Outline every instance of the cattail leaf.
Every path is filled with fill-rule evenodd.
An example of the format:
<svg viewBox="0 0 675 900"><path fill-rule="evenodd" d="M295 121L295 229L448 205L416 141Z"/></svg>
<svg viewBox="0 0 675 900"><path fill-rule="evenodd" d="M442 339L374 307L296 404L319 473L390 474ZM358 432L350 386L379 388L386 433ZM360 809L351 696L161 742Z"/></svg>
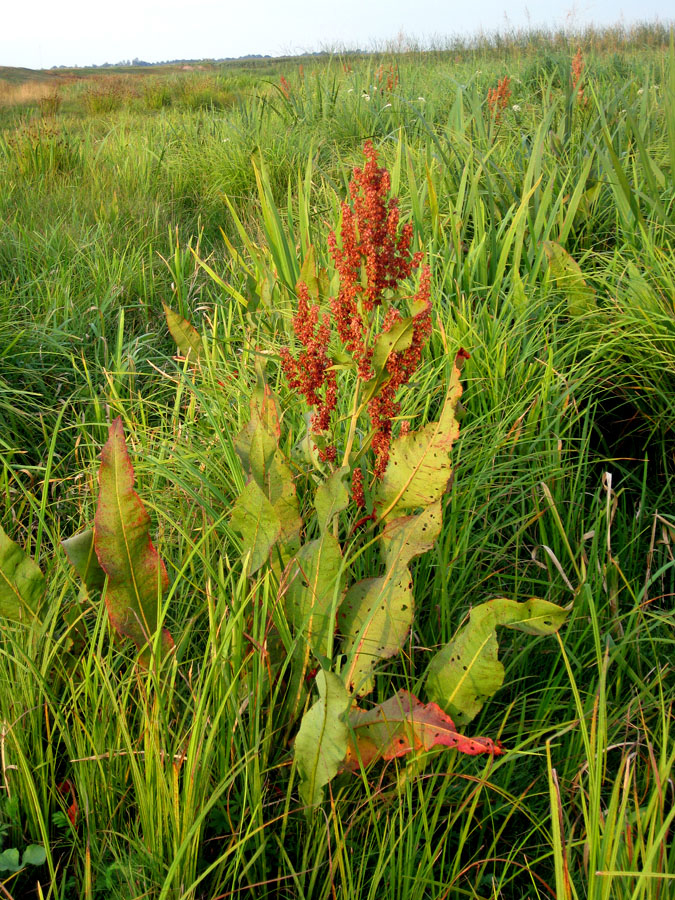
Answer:
<svg viewBox="0 0 675 900"><path fill-rule="evenodd" d="M0 527L0 616L14 621L23 622L35 621L40 604L46 588L44 576L39 567Z"/></svg>
<svg viewBox="0 0 675 900"><path fill-rule="evenodd" d="M333 612L336 597L341 595L344 576L340 575L343 560L340 545L331 532L325 532L321 538L309 542L301 547L291 567L289 587L286 596L286 614L297 631L301 632L316 656L326 656L335 618Z"/></svg>
<svg viewBox="0 0 675 900"><path fill-rule="evenodd" d="M428 424L419 430L397 437L391 445L388 465L376 492L375 503L380 519L395 518L405 513L431 504L439 500L446 491L452 472L449 455L453 444L459 433L459 425L455 415L457 404L462 393L459 369L454 364L453 372L439 420Z"/></svg>
<svg viewBox="0 0 675 900"><path fill-rule="evenodd" d="M388 570L407 566L412 559L432 549L441 529L442 523L442 501L438 499L417 515L406 516L388 521L380 536L386 566Z"/></svg>
<svg viewBox="0 0 675 900"><path fill-rule="evenodd" d="M406 567L398 567L381 577L365 579L353 585L346 594L338 615L338 625L344 637L341 651L349 657L343 673L345 684L350 694L364 695L373 689L372 672L378 662L396 655L402 648L412 624L413 610L412 575Z"/></svg>
<svg viewBox="0 0 675 900"><path fill-rule="evenodd" d="M111 622L119 633L132 639L140 650L152 643L158 625L158 607L161 596L168 587L168 576L163 562L158 555L150 538L150 519L134 487L134 472L127 450L122 422L119 417L110 425L108 441L103 448L98 478L99 491L94 530L94 547L101 568L108 577L105 600ZM168 631L162 630L162 647L165 652L173 648L173 641ZM142 658L147 661L147 648Z"/></svg>
<svg viewBox="0 0 675 900"><path fill-rule="evenodd" d="M392 697L383 703L367 710L353 708L348 716L351 734L344 766L353 770L368 766L379 759L388 760L404 756L413 751L428 750L435 746L446 746L470 755L484 754L501 755L504 750L490 738L481 737L471 738L459 733L452 719L435 703L424 704L408 690L400 690Z"/></svg>
<svg viewBox="0 0 675 900"><path fill-rule="evenodd" d="M94 541L94 529L87 529L67 539L61 541L61 545L66 553L69 561L73 566L82 580L87 591L88 592L103 588L105 580L105 573L100 565L95 552Z"/></svg>
<svg viewBox="0 0 675 900"><path fill-rule="evenodd" d="M184 357L189 358L191 362L196 362L203 350L202 340L199 333L190 322L178 313L170 308L167 304L162 303L168 327L180 353Z"/></svg>
<svg viewBox="0 0 675 900"><path fill-rule="evenodd" d="M267 561L271 550L281 534L281 522L273 506L255 481L251 479L237 499L231 514L231 526L241 536L243 554L250 552L250 573L254 573Z"/></svg>
<svg viewBox="0 0 675 900"><path fill-rule="evenodd" d="M543 246L548 260L550 274L556 286L566 297L569 315L578 316L596 309L595 291L587 283L583 277L580 266L561 245L553 241L544 241Z"/></svg>
<svg viewBox="0 0 675 900"><path fill-rule="evenodd" d="M501 687L504 679L504 668L498 657L497 626L505 626L536 635L549 635L557 631L567 618L567 610L542 599L532 598L525 602L519 602L506 598L499 598L472 608L468 622L433 658L428 669L426 687L428 696L461 724L471 721L481 709L485 701Z"/></svg>
<svg viewBox="0 0 675 900"><path fill-rule="evenodd" d="M300 777L299 793L302 800L309 808L322 803L323 789L337 773L347 754L349 730L345 720L351 701L340 678L331 672L319 670L316 677L320 698L303 717L294 745L294 753Z"/></svg>
<svg viewBox="0 0 675 900"><path fill-rule="evenodd" d="M336 514L347 508L350 500L350 495L346 480L351 471L350 466L344 466L333 472L323 481L318 486L315 493L314 503L317 514L319 527L323 533L329 529Z"/></svg>

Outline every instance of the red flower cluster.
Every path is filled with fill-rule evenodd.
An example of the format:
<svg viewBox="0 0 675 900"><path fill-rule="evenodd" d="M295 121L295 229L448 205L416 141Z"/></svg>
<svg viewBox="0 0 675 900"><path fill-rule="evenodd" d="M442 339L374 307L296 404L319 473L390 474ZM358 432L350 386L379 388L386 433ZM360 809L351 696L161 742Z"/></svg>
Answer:
<svg viewBox="0 0 675 900"><path fill-rule="evenodd" d="M297 313L293 320L293 326L296 336L305 349L296 361L286 347L281 350L281 365L290 387L302 394L309 405L317 407L311 422L313 432L317 433L326 432L329 427L331 414L337 402L337 386L335 372L331 367L332 363L327 354L327 350L330 337L330 321L326 314L319 323L319 305L311 305L307 285L303 282L298 282L297 289L299 300ZM333 461L336 456L336 449L331 445L320 451L320 456L323 461Z"/></svg>
<svg viewBox="0 0 675 900"><path fill-rule="evenodd" d="M392 434L393 418L400 412L400 404L396 402L395 397L400 387L408 382L419 364L423 348L430 336L432 330L430 292L430 270L426 265L422 271L419 290L415 297L415 303L423 308L413 317L413 334L410 346L406 349L389 355L386 365L386 369L389 377L379 392L369 403L369 415L375 432L372 443L376 458L374 474L379 478L384 473L389 459L389 450ZM388 331L391 326L382 330Z"/></svg>
<svg viewBox="0 0 675 900"><path fill-rule="evenodd" d="M572 90L576 91L578 101L586 105L589 99L584 96L584 88L579 83L582 77L585 65L581 48L578 49L572 61L571 68Z"/></svg>
<svg viewBox="0 0 675 900"><path fill-rule="evenodd" d="M394 289L421 263L422 253L411 255L412 225L405 225L398 235L399 215L397 198L386 199L390 189L390 177L386 169L378 167L376 150L368 140L363 147L367 162L363 169L355 168L350 186L350 192L353 208L344 201L342 205L341 248L337 246L335 233L331 232L327 240L340 277L340 288L337 297L332 300L332 311L340 338L357 363L360 378L371 378L370 361L372 349L365 346L368 318L367 314L382 303L385 291ZM362 265L365 270L365 287L361 278Z"/></svg>
<svg viewBox="0 0 675 900"><path fill-rule="evenodd" d="M377 166L377 153L369 140L364 147L366 162L363 169L355 168L350 186L351 205L343 202L339 247L334 231L329 234L328 243L340 280L337 297L331 299L332 316L339 338L356 363L358 377L363 381L373 379L372 356L377 337L372 331L377 309L420 264L423 253L411 254L412 226L406 225L399 229L399 211L397 198L387 199L390 189L390 178L386 169ZM297 286L299 306L292 325L304 350L295 361L287 348L281 351L282 367L291 388L301 393L316 410L312 420L312 432L327 432L337 396L336 376L327 352L331 326L326 315L319 321L319 307L311 305L307 286L301 282ZM426 266L422 272L419 290L414 298L416 312L412 320L412 340L406 349L388 354L382 386L369 403L368 410L374 433L372 444L376 459L374 473L377 478L384 473L388 461L393 419L401 409L395 398L400 387L408 382L419 364L423 347L431 332L430 271ZM392 305L382 317L381 328L385 335L402 316ZM352 487L357 506L364 503L362 477L355 472ZM336 448L330 445L319 452L323 460L335 460Z"/></svg>
<svg viewBox="0 0 675 900"><path fill-rule="evenodd" d="M495 114L496 118L499 119L503 110L508 106L511 97L510 80L508 76L504 76L502 80L498 82L497 88L490 88L488 92L487 101L491 112Z"/></svg>
<svg viewBox="0 0 675 900"><path fill-rule="evenodd" d="M387 69L382 63L375 72L375 80L380 86L380 94L390 93L399 85L399 78L398 71L394 69L393 63Z"/></svg>
<svg viewBox="0 0 675 900"><path fill-rule="evenodd" d="M290 99L291 90L291 86L287 79L281 74L279 86L281 91L286 99Z"/></svg>

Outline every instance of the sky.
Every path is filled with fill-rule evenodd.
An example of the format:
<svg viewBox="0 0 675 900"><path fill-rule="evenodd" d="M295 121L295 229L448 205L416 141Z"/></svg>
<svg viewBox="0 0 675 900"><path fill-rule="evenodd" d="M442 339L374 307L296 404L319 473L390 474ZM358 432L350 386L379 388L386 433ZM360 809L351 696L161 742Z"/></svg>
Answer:
<svg viewBox="0 0 675 900"><path fill-rule="evenodd" d="M9 0L4 5L0 49L0 65L45 68L57 65L80 66L137 58L152 62L171 59L207 59L259 54L277 56L324 49L350 48L371 49L402 34L423 41L430 38L490 32L544 25L554 27L616 24L658 20L665 22L675 19L674 0L533 0L528 4L498 0L332 0L146 0L116 0L115 4L83 0Z"/></svg>

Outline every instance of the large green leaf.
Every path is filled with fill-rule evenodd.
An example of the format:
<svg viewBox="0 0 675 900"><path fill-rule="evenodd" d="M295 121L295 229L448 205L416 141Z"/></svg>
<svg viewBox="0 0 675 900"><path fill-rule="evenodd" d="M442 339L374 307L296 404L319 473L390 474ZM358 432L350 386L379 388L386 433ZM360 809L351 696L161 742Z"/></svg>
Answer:
<svg viewBox="0 0 675 900"><path fill-rule="evenodd" d="M471 755L486 753L499 756L504 752L493 740L484 737L470 738L457 732L454 722L434 703L424 704L408 690L401 690L387 701L368 710L353 708L349 715L349 723L352 730L345 762L346 767L356 769L361 766L365 767L380 759L388 760L403 756L412 751L427 750L439 745L456 749L460 752Z"/></svg>
<svg viewBox="0 0 675 900"><path fill-rule="evenodd" d="M398 567L381 577L366 579L356 583L349 589L341 606L338 618L338 625L344 636L341 652L348 655L348 661L343 673L344 681L350 694L362 695L373 690L372 671L379 661L396 655L402 648L413 621L412 575L406 567Z"/></svg>
<svg viewBox="0 0 675 900"><path fill-rule="evenodd" d="M376 508L381 519L394 518L421 507L426 507L435 502L445 493L451 476L450 451L460 429L455 414L456 407L462 392L459 369L455 365L439 420L428 424L419 430L400 436L392 442L388 464L375 496Z"/></svg>
<svg viewBox="0 0 675 900"><path fill-rule="evenodd" d="M350 466L345 466L331 473L327 478L318 485L315 494L314 503L316 510L320 529L323 533L331 526L334 516L348 507L350 499L349 488L345 482L351 471Z"/></svg>
<svg viewBox="0 0 675 900"><path fill-rule="evenodd" d="M187 358L194 363L199 357L203 349L202 341L198 332L190 322L178 313L173 310L165 303L162 303L168 327L181 355Z"/></svg>
<svg viewBox="0 0 675 900"><path fill-rule="evenodd" d="M134 489L134 471L128 455L121 418L117 418L110 426L108 440L102 451L99 473L99 495L95 517L94 546L101 567L108 577L105 600L112 624L121 634L131 638L139 649L144 648L144 659L147 659L147 646L152 642L158 626L157 612L161 597L168 586L167 572L150 539L150 522L148 514ZM162 633L162 645L165 652L173 646L173 640L165 628Z"/></svg>
<svg viewBox="0 0 675 900"><path fill-rule="evenodd" d="M575 316L582 315L596 308L595 291L586 283L579 265L562 246L553 241L544 241L543 246L548 259L550 274L556 286L566 297L570 315Z"/></svg>
<svg viewBox="0 0 675 900"><path fill-rule="evenodd" d="M62 541L61 544L69 560L82 580L88 593L103 588L105 580L105 572L101 567L95 552L94 541L94 529L87 529Z"/></svg>
<svg viewBox="0 0 675 900"><path fill-rule="evenodd" d="M301 632L316 655L325 656L333 629L334 616L332 612L336 595L341 596L343 578L340 574L342 563L342 555L339 543L332 533L326 532L320 538L303 545L300 549L291 568L289 588L286 597L286 608L288 617L297 630Z"/></svg>
<svg viewBox="0 0 675 900"><path fill-rule="evenodd" d="M351 701L340 678L331 672L319 670L316 677L320 698L308 711L303 718L295 740L294 751L300 777L300 797L309 808L318 805L323 800L323 788L337 773L347 754L349 731L345 720Z"/></svg>
<svg viewBox="0 0 675 900"><path fill-rule="evenodd" d="M297 495L291 470L284 456L281 451L277 451L272 460L265 486L266 494L280 522L281 528L279 536L279 550L283 565L287 564L300 547L300 534L302 526L302 519L299 513Z"/></svg>
<svg viewBox="0 0 675 900"><path fill-rule="evenodd" d="M504 679L504 668L498 658L496 626L505 626L536 635L550 635L561 627L567 616L566 610L550 602L535 597L520 603L507 598L499 598L472 608L468 623L458 631L454 638L435 655L430 664L427 676L427 695L460 724L471 721L479 712L484 702L500 688Z"/></svg>
<svg viewBox="0 0 675 900"><path fill-rule="evenodd" d="M255 480L251 479L237 499L231 514L231 524L234 530L241 535L243 555L250 551L250 573L255 573L268 559L272 548L281 534L282 525L276 511Z"/></svg>
<svg viewBox="0 0 675 900"><path fill-rule="evenodd" d="M16 621L25 622L35 621L40 603L45 591L45 582L43 574L35 562L14 542L6 534L0 526L0 616Z"/></svg>

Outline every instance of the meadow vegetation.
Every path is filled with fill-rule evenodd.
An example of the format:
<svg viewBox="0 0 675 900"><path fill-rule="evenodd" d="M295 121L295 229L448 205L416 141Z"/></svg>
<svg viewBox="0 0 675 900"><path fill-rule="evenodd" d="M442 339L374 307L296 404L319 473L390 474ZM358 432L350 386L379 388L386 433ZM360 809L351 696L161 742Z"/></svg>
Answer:
<svg viewBox="0 0 675 900"><path fill-rule="evenodd" d="M573 35L516 35L430 49L399 45L376 53L104 72L0 73L0 526L0 610L8 610L9 556L36 585L32 558L45 576L30 613L0 618L0 896L4 898L206 900L229 897L390 900L520 898L664 900L673 892L675 795L674 648L675 524L675 50L664 27ZM416 609L397 646L366 667L374 694L358 700L362 710L411 693L440 703L438 655L486 602L502 598L487 639L529 598L542 598L561 613L554 629L497 632L504 681L487 702L452 710L459 730L486 736L477 756L444 747L377 754L352 741L364 712L336 715L352 735L347 763L316 783L294 742L304 716L359 665L358 635L371 626L328 617L320 642L309 638L293 566L300 540L341 543L339 573L324 590L334 615L347 577L353 598L362 580L387 577L373 529L386 501L386 459L374 477L377 424L362 407L387 386L389 359L418 342L420 352L389 406L394 438L440 425L452 434L452 476L438 495L407 506L394 496L388 511L434 510L437 539L405 556ZM330 429L338 449L335 465L326 433L308 439L308 393L292 363L305 345L297 311L316 303L330 317L346 277L340 253L350 183L372 145L417 258L382 294L408 323L373 370L359 370L334 332L323 344L337 377ZM132 468L165 579L156 560L151 645L116 633L101 594L113 584L99 511L111 455ZM250 535L256 451L289 474L298 534ZM61 543L96 523L101 578L79 577ZM330 518L314 504L319 485L336 476ZM422 341L413 324L429 291L429 328ZM384 306L367 329L386 333ZM326 364L314 343L310 363Z"/></svg>

